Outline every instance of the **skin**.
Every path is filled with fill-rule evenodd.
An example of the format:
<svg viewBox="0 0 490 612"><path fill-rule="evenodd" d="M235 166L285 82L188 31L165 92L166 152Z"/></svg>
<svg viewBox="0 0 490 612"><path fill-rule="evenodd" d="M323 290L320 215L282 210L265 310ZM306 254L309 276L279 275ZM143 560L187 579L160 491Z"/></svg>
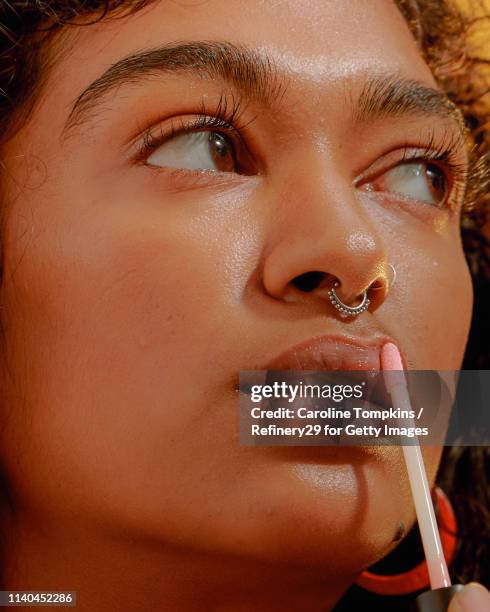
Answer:
<svg viewBox="0 0 490 612"><path fill-rule="evenodd" d="M330 609L362 569L390 551L400 520L411 526L415 514L399 449L252 448L238 444L236 379L240 370L258 368L292 345L323 333L368 339L389 336L399 345L410 368L452 370L461 367L472 308L471 284L459 237L459 200L451 210L352 184L376 162L388 169L387 155L435 130L438 139L459 129L450 118L416 116L376 120L356 126L344 97L348 90L354 101L370 75L395 73L434 88L435 83L396 7L389 0L380 0L375 11L364 1L285 0L278 3L213 1L158 3L128 18L70 30L49 52L53 61L29 121L3 149L6 211L2 304L5 332L3 463L13 495L14 515L8 518L6 589L77 589L80 610L276 611ZM275 111L251 101L244 115L250 149L261 164L261 174L213 176L196 183L195 177L130 162L127 143L147 124L164 124L189 112L198 113L204 96L211 104L231 86L191 74L158 76L110 95L64 138L61 133L75 98L111 64L135 51L182 40L225 40L268 53L287 82ZM321 291L303 292L291 283L298 275L319 270L342 279L341 297L347 302L375 281L379 285L370 311L348 321L338 317ZM430 481L435 477L441 449L431 448L425 453ZM395 285L388 289L389 262L398 271ZM456 154L465 163L463 143Z"/></svg>

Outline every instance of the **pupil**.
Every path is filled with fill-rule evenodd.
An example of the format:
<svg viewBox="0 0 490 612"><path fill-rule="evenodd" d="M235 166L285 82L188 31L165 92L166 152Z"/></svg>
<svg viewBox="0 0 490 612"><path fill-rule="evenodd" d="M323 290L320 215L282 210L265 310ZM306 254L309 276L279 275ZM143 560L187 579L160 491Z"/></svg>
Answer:
<svg viewBox="0 0 490 612"><path fill-rule="evenodd" d="M426 174L429 181L429 185L432 193L434 197L437 202L441 202L444 198L446 194L446 178L444 173L438 166L433 164L429 164L426 168Z"/></svg>
<svg viewBox="0 0 490 612"><path fill-rule="evenodd" d="M209 141L211 150L211 154L217 170L224 172L231 172L235 171L235 162L233 149L229 141L221 134L214 132L210 132L209 137Z"/></svg>

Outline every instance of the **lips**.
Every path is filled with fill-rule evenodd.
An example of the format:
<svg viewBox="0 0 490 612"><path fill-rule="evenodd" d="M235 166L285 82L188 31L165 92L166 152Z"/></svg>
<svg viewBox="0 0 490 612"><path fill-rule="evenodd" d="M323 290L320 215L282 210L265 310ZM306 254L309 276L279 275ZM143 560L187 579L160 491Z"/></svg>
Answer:
<svg viewBox="0 0 490 612"><path fill-rule="evenodd" d="M365 383L370 390L370 400L380 406L388 406L391 402L390 395L385 386L383 377L379 375L381 370L381 347L388 342L394 342L390 337L380 337L364 340L347 338L340 336L318 336L302 342L291 347L264 365L262 369L267 371L266 384L285 381L292 385L301 382L332 384L356 384ZM323 372L319 377L311 372ZM249 389L242 388L246 393Z"/></svg>
<svg viewBox="0 0 490 612"><path fill-rule="evenodd" d="M362 395L347 395L341 398L331 400L329 395L317 395L314 390L308 395L298 395L302 408L316 410L310 421L314 424L339 426L338 416L328 414L320 417L319 412L331 406L348 411L350 415L342 418L342 425L380 425L376 417L371 424L364 416L361 423L357 423L353 406L371 410L388 409L392 407L392 398L386 386L386 381L381 369L381 349L387 342L394 342L391 338L378 336L367 339L356 339L345 336L329 336L323 335L312 338L292 346L264 364L260 370L250 371L243 377L240 391L245 395L250 395L252 385L256 384L268 386L285 383L291 388L305 388L310 385L312 389L338 388L343 385L363 386ZM270 396L263 405L270 410L284 406L284 397ZM359 439L353 437L349 438L350 443L359 444L367 444L374 441L364 436ZM402 354L403 365L406 370L406 360ZM310 443L315 446L316 440Z"/></svg>
<svg viewBox="0 0 490 612"><path fill-rule="evenodd" d="M317 370L327 371L341 370L346 371L357 370L378 372L381 368L380 356L381 346L391 340L387 338L380 338L364 341L347 339L340 337L320 336L295 345L264 365L263 370Z"/></svg>

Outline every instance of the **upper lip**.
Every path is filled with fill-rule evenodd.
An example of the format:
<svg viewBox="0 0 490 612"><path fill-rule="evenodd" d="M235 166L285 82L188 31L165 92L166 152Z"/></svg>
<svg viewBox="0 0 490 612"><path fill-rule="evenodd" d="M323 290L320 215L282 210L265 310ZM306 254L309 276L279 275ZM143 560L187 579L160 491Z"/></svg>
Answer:
<svg viewBox="0 0 490 612"><path fill-rule="evenodd" d="M387 342L394 342L390 338L382 337L367 339L354 339L338 336L322 335L307 340L292 346L264 365L263 370L320 370L324 371L341 370L345 371L354 370L377 371L381 369L380 357L381 347Z"/></svg>

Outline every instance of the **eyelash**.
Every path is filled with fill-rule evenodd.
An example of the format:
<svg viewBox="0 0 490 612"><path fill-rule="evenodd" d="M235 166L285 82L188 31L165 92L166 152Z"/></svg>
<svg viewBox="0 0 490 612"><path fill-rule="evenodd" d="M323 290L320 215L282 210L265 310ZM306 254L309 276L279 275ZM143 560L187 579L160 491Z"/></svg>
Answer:
<svg viewBox="0 0 490 612"><path fill-rule="evenodd" d="M450 172L452 185L460 186L466 183L468 176L468 169L467 164L458 161L458 152L461 147L459 138L452 132L447 131L442 138L438 140L436 136L435 132L432 128L429 134L429 139L427 144L421 144L415 147L407 143L400 149L403 151L402 159L397 163L405 163L417 161L428 163L433 162L438 164ZM411 156L410 151L414 149L424 149L424 154L417 153Z"/></svg>
<svg viewBox="0 0 490 612"><path fill-rule="evenodd" d="M142 135L142 142L136 156L135 162L144 164L153 151L166 142L177 136L202 130L223 132L248 153L248 148L242 131L254 121L255 117L246 123L238 125L245 110L240 100L232 96L231 103L223 93L213 111L208 112L203 101L199 113L189 122L183 118L179 119L177 126L174 121L167 131L160 126L156 135L153 127L148 128ZM441 138L436 136L435 130L431 129L425 142L415 144L408 142L397 148L402 151L402 156L396 165L415 162L426 163L432 162L440 166L445 173L448 184L448 200L455 188L464 190L467 183L469 172L467 164L458 161L458 152L461 146L459 139L453 132L448 130ZM419 150L413 154L414 148ZM425 151L422 155L420 150Z"/></svg>
<svg viewBox="0 0 490 612"><path fill-rule="evenodd" d="M434 129L431 129L424 140L420 140L417 144L408 141L396 149L402 151L402 157L397 162L370 176L366 173L359 182L360 185L373 182L390 170L401 165L411 163L436 164L443 172L446 179L447 188L445 200L439 204L440 209L446 208L456 214L463 203L468 186L470 172L467 161L461 161L461 139L451 130L447 130L442 137L437 135Z"/></svg>
<svg viewBox="0 0 490 612"><path fill-rule="evenodd" d="M200 111L190 122L181 117L176 126L174 121L168 130L164 130L160 125L156 134L151 126L142 134L142 144L137 153L135 161L144 164L152 152L166 142L177 136L198 131L223 131L236 143L248 150L243 134L243 130L254 121L254 118L246 123L239 125L240 120L245 110L240 101L233 96L230 104L227 97L222 94L216 107L211 112L207 112L203 101Z"/></svg>

